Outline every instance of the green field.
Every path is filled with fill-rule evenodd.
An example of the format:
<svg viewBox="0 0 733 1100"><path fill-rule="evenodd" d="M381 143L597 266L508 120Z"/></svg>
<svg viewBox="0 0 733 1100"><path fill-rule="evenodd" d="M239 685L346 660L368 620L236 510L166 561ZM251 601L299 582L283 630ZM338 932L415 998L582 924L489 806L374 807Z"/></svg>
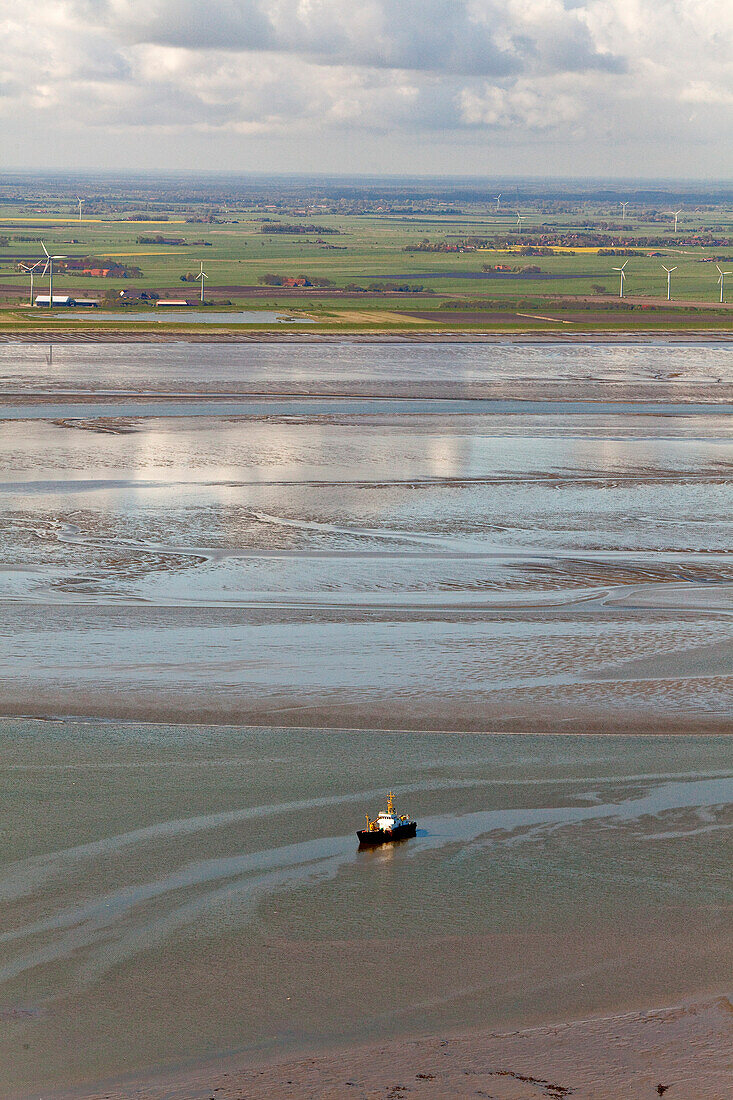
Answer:
<svg viewBox="0 0 733 1100"><path fill-rule="evenodd" d="M625 222L614 207L576 201L569 210L538 202L522 204L521 234L514 211L497 210L490 202L460 203L460 209L413 214L376 211L354 214L305 209L263 210L261 203L213 210L205 203L156 210L148 221L128 220L137 211L97 210L78 221L66 199L45 197L43 203L32 200L0 204L0 328L65 324L61 310L28 309L28 277L18 270L18 262L33 262L42 256L41 239L52 253L136 266L142 273L128 278L105 278L62 271L55 274L54 293L99 299L124 310L121 292L132 297L141 290L198 301L199 285L180 278L205 266L209 307L287 310L306 313L324 328L368 329L390 327L493 329L571 325L597 328L681 326L728 328L733 315L719 308L718 262L726 271L733 268L733 210L715 206L682 212L675 234L672 216L660 210L630 210ZM333 288L316 292L305 288L287 293L277 287L260 287L263 275L330 279ZM478 274L486 264L540 268L540 278L462 278L461 273ZM538 241L574 233L578 246L560 255L522 255L517 249L537 246ZM405 251L427 241L432 248L455 247L472 239L505 241L513 247L485 249L470 244L464 251ZM278 224L313 225L337 233L308 232L298 235L262 232ZM638 248L634 255L603 256L594 251L600 239L609 248L622 238L625 249ZM139 243L139 236L184 237L185 244ZM410 285L411 291L356 291L389 282ZM666 305L667 277L662 265L674 267L671 308ZM620 301L618 266L626 261L625 299ZM34 293L47 293L47 281L36 276ZM153 321L155 308L136 300L134 309L149 309ZM421 312L439 312L439 319L411 316ZM725 293L733 303L733 274Z"/></svg>

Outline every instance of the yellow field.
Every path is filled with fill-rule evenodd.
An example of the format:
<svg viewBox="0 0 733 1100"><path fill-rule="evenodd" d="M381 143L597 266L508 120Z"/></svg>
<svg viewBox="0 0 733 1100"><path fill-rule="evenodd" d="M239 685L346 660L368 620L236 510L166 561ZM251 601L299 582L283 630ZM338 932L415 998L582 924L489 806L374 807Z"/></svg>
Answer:
<svg viewBox="0 0 733 1100"><path fill-rule="evenodd" d="M404 324L408 319L411 324L428 325L434 323L426 319L407 316L397 311L387 310L347 310L339 311L338 317L352 323L395 324Z"/></svg>
<svg viewBox="0 0 733 1100"><path fill-rule="evenodd" d="M29 222L36 223L40 221L46 222L50 224L90 224L92 223L101 224L104 219L85 218L80 221L78 217L48 217L41 214L29 217L7 216L3 216L1 220L4 222L24 223Z"/></svg>
<svg viewBox="0 0 733 1100"><path fill-rule="evenodd" d="M40 215L24 217L12 216L8 217L4 216L0 219L4 222L27 223L25 222L35 223L42 221L51 224L101 224L105 222L111 225L127 224L143 226L147 225L166 226L171 225L186 224L185 219L170 219L163 221L132 221L128 219L120 219L84 218L80 221L79 217L48 217Z"/></svg>

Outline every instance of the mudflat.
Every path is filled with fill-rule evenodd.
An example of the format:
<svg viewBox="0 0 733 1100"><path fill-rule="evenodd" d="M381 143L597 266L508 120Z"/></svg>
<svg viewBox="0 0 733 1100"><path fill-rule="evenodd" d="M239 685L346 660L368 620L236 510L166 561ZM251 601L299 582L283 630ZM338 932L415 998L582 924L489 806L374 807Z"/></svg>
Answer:
<svg viewBox="0 0 733 1100"><path fill-rule="evenodd" d="M730 879L733 767L729 737L597 737L456 735L365 731L5 720L0 726L2 771L0 893L4 921L0 936L0 1096L5 1100L60 1091L113 1092L111 1081L206 1067L234 1057L238 1070L423 1037L500 1033L727 997L730 992ZM419 822L416 839L360 852L355 830L382 805L389 785L400 808ZM577 1082L539 1062L501 1060L490 1065L569 1086ZM412 1074L434 1070L421 1060Z"/></svg>
<svg viewBox="0 0 733 1100"><path fill-rule="evenodd" d="M721 732L731 729L731 569L733 349L711 343L649 346L366 344L230 347L175 343L159 346L5 346L0 349L0 493L5 521L0 537L0 713L394 729Z"/></svg>
<svg viewBox="0 0 733 1100"><path fill-rule="evenodd" d="M232 1058L215 1066L168 1074L163 1078L112 1083L102 1091L57 1094L49 1100L206 1100L212 1096L225 1100L338 1100L345 1095L360 1100L384 1100L403 1097L431 1100L448 1097L465 1100L488 1096L500 1100L563 1100L571 1095L579 1100L652 1100L660 1095L683 1096L688 1100L725 1100L732 1073L733 1007L726 997L716 1001L541 1027L504 1034L495 1033L405 1041L291 1062L243 1068Z"/></svg>
<svg viewBox="0 0 733 1100"><path fill-rule="evenodd" d="M548 1096L639 1097L667 1084L688 1099L720 1100L729 1019L732 762L731 559L733 350L724 345L256 344L0 346L0 838L0 1098L35 1096L369 1096L486 1094L506 1100ZM392 789L420 827L414 841L358 853L355 832Z"/></svg>

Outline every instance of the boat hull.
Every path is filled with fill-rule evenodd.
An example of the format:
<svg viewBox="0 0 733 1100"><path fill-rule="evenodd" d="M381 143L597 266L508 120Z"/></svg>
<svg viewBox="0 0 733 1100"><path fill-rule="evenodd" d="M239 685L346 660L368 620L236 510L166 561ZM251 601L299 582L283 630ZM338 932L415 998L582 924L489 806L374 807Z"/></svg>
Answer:
<svg viewBox="0 0 733 1100"><path fill-rule="evenodd" d="M358 830L357 835L360 845L372 847L392 841L407 839L416 836L417 822L409 822L387 830Z"/></svg>

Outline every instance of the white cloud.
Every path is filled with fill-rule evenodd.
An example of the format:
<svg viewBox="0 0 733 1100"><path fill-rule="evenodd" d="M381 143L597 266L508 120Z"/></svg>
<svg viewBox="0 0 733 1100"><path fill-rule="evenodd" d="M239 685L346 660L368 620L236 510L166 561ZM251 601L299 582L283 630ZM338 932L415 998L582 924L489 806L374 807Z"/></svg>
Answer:
<svg viewBox="0 0 733 1100"><path fill-rule="evenodd" d="M554 81L531 82L522 80L515 83L509 88L486 85L481 90L465 89L461 97L461 118L466 125L508 129L521 129L545 131L577 121L583 116L584 101L582 96Z"/></svg>
<svg viewBox="0 0 733 1100"><path fill-rule="evenodd" d="M135 133L139 142L153 148L156 134L211 136L225 155L227 134L299 142L318 133L322 148L336 150L345 133L373 135L382 145L388 170L389 150L421 136L463 148L486 137L513 145L552 141L580 144L598 152L661 146L673 137L681 156L686 143L721 148L733 138L733 7L728 0L359 0L115 0L45 0L42 10L28 0L15 0L10 13L0 17L0 119L18 134L50 134L53 125L63 126L67 148L88 143L91 130L112 153L116 134ZM16 164L33 160L14 149Z"/></svg>
<svg viewBox="0 0 733 1100"><path fill-rule="evenodd" d="M716 86L707 81L694 80L682 88L680 95L681 100L687 103L708 106L733 106L733 86Z"/></svg>

